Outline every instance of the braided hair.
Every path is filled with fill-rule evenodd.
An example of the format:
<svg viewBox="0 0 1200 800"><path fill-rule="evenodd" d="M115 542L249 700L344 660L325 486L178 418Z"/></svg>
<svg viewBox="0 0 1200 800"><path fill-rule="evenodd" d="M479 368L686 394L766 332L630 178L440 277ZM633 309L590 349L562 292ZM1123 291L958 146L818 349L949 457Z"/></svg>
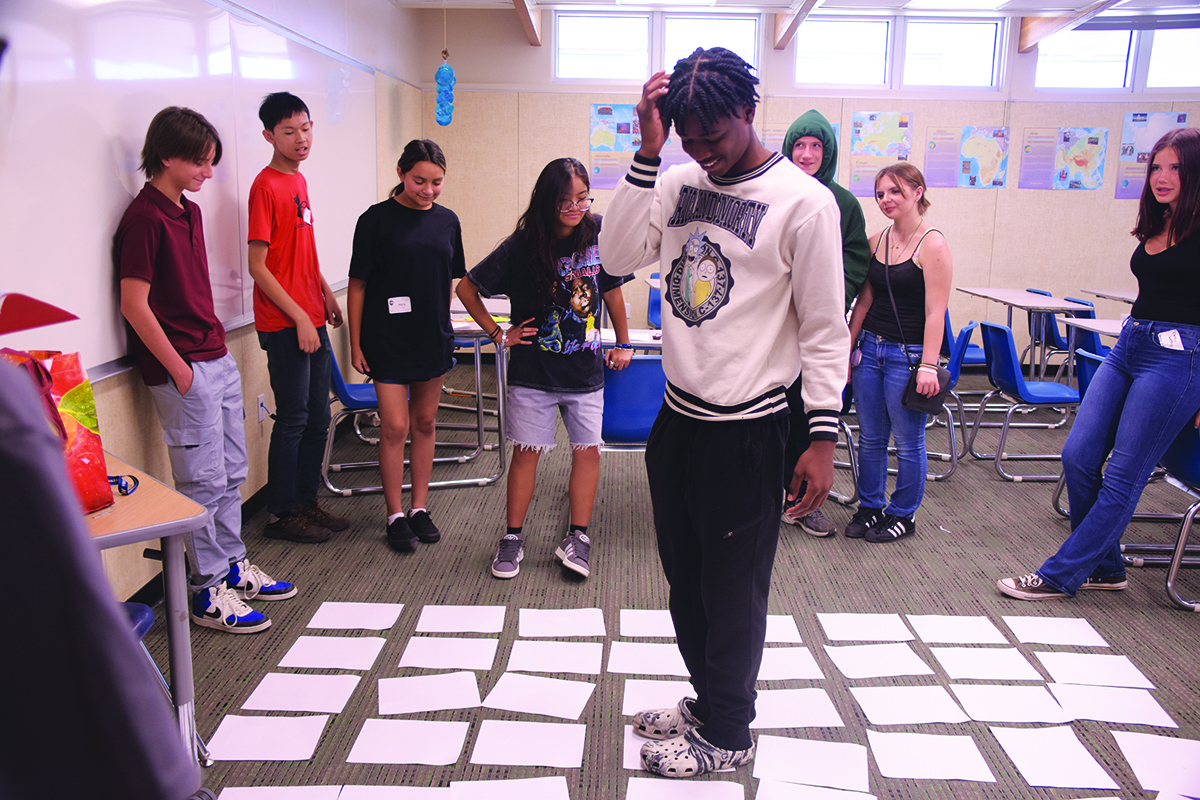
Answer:
<svg viewBox="0 0 1200 800"><path fill-rule="evenodd" d="M732 51L718 46L707 50L699 47L688 57L677 62L670 78L667 93L657 100L663 124L669 128L673 122L677 130L689 114L695 114L706 134L718 119L741 116L744 108L755 106L759 98L755 86L760 81L750 73L753 67Z"/></svg>

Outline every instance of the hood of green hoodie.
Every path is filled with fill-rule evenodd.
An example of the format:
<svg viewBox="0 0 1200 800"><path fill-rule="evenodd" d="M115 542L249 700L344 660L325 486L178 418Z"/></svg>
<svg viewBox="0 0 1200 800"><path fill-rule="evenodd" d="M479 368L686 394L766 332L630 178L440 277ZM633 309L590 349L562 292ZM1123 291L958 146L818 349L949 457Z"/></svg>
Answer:
<svg viewBox="0 0 1200 800"><path fill-rule="evenodd" d="M823 115L814 109L810 109L794 121L785 134L782 154L789 160L796 141L803 136L812 136L822 141L824 155L822 164L814 177L825 185L830 184L836 171L838 148L832 125Z"/></svg>

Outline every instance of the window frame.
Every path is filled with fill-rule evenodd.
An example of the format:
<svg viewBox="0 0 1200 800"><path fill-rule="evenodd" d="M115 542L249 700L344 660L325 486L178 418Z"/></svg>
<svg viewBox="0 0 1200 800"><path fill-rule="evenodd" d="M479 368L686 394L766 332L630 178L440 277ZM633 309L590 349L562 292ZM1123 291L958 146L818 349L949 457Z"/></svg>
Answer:
<svg viewBox="0 0 1200 800"><path fill-rule="evenodd" d="M1005 80L1007 47L1010 34L1009 17L959 16L933 16L925 14L898 16L893 69L896 76L890 88L905 91L955 91L985 93L1000 93ZM996 32L993 44L992 65L990 83L986 85L928 84L910 84L906 82L908 24L913 23L994 24Z"/></svg>
<svg viewBox="0 0 1200 800"><path fill-rule="evenodd" d="M761 79L764 57L764 31L766 27L763 13L738 13L700 14L684 11L662 11L653 12L660 18L660 34L655 38L658 49L657 59L652 62L651 73L660 69L670 72L675 64L666 64L666 27L670 19L698 19L753 20L755 26L754 41L754 58L752 64L756 74Z"/></svg>
<svg viewBox="0 0 1200 800"><path fill-rule="evenodd" d="M882 22L887 24L887 34L885 38L884 69L884 80L880 83L822 83L797 81L798 62L800 55L797 39L793 37L792 48L791 80L793 88L809 90L844 90L860 92L887 92L896 88L894 84L895 65L894 58L897 42L898 17L893 15L874 15L823 14L809 16L805 22Z"/></svg>
<svg viewBox="0 0 1200 800"><path fill-rule="evenodd" d="M552 83L571 85L604 85L641 86L655 70L656 59L661 62L662 45L661 22L656 26L655 12L646 11L624 10L613 11L605 10L554 10L553 18ZM634 79L628 78L599 77L593 78L559 77L559 67L562 41L560 21L563 17L597 17L646 19L647 23L648 47L647 59L648 71L646 76Z"/></svg>

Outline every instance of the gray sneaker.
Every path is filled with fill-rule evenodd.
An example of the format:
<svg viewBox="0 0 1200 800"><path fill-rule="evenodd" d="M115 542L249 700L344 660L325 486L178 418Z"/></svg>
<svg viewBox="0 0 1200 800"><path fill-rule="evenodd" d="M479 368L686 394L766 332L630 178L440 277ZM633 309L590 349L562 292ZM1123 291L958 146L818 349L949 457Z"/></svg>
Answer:
<svg viewBox="0 0 1200 800"><path fill-rule="evenodd" d="M569 532L555 552L555 556L561 560L563 566L587 578L590 574L589 560L590 552L590 539L586 534L574 530Z"/></svg>
<svg viewBox="0 0 1200 800"><path fill-rule="evenodd" d="M833 535L837 529L837 525L819 509L808 514L797 518L790 517L786 509L781 518L783 522L801 527L806 532L815 537L827 537Z"/></svg>
<svg viewBox="0 0 1200 800"><path fill-rule="evenodd" d="M523 547L523 538L514 534L506 534L499 543L491 565L491 572L494 577L501 579L511 579L519 573L519 563L524 558Z"/></svg>

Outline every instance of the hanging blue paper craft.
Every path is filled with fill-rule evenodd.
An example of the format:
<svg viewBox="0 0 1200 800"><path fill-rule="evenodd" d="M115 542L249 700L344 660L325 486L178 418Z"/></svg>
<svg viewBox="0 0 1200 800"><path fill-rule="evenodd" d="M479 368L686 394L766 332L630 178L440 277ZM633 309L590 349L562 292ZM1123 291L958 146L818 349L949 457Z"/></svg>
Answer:
<svg viewBox="0 0 1200 800"><path fill-rule="evenodd" d="M454 88L456 81L454 69L446 61L448 57L448 50L442 50L443 64L439 66L435 73L435 81L437 89L435 115L437 124L441 126L447 126L451 124L453 112Z"/></svg>

